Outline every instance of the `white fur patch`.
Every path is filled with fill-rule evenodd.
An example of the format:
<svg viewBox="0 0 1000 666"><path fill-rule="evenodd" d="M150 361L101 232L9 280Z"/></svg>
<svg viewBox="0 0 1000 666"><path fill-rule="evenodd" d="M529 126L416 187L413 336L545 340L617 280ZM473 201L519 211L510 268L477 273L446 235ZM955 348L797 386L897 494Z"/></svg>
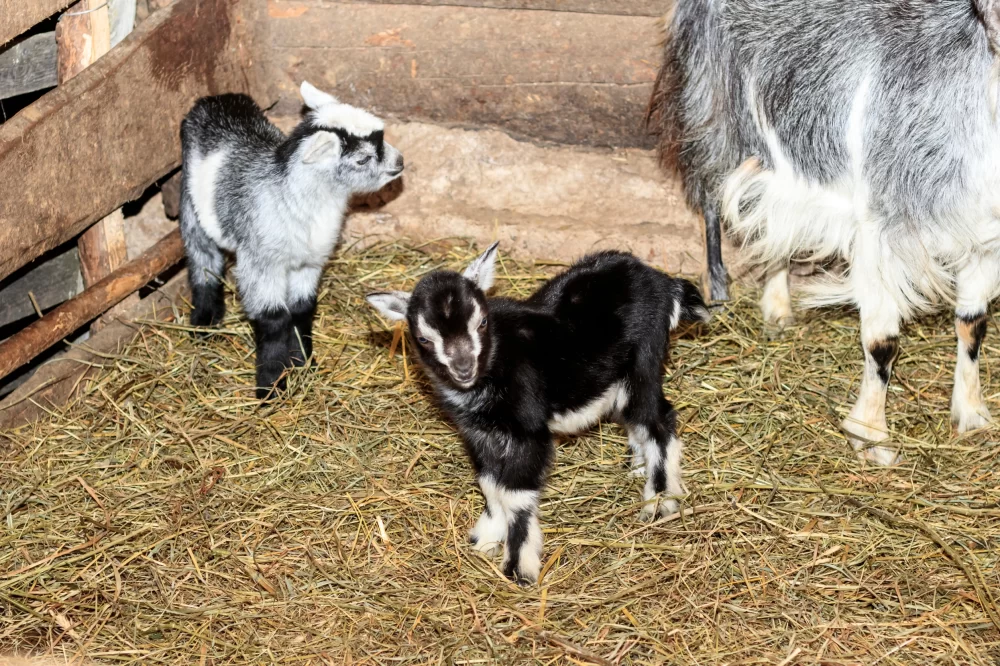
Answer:
<svg viewBox="0 0 1000 666"><path fill-rule="evenodd" d="M227 151L220 150L203 157L195 154L189 161L191 172L187 177L193 203L199 224L208 236L220 247L229 251L234 251L235 247L225 242L217 213L215 197L216 185L219 173L227 158Z"/></svg>
<svg viewBox="0 0 1000 666"><path fill-rule="evenodd" d="M480 336L478 332L479 326L482 320L482 312L478 303L473 301L473 312L467 323L467 329L472 345L472 356L478 361L482 348Z"/></svg>
<svg viewBox="0 0 1000 666"><path fill-rule="evenodd" d="M760 302L761 311L765 322L783 327L791 323L793 318L788 280L788 268L769 273L765 285Z"/></svg>
<svg viewBox="0 0 1000 666"><path fill-rule="evenodd" d="M418 315L417 326L417 332L419 337L423 337L431 342L435 357L441 364L450 369L449 360L445 353L443 338L439 332L428 324L422 315Z"/></svg>
<svg viewBox="0 0 1000 666"><path fill-rule="evenodd" d="M322 127L343 129L350 134L359 137L365 137L375 132L384 130L384 121L365 110L342 103L337 102L324 105L314 111L312 115L315 124Z"/></svg>
<svg viewBox="0 0 1000 666"><path fill-rule="evenodd" d="M548 425L551 431L564 434L573 434L583 431L597 423L604 416L619 412L627 405L629 397L625 384L617 383L607 389L601 396L579 409L552 415Z"/></svg>

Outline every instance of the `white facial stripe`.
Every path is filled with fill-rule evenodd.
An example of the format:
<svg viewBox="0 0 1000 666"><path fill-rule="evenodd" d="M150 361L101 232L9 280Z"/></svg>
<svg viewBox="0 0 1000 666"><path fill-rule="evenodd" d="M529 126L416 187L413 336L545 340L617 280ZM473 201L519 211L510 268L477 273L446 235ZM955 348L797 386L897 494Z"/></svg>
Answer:
<svg viewBox="0 0 1000 666"><path fill-rule="evenodd" d="M473 357L478 361L479 356L482 348L481 341L478 332L479 325L482 319L482 313L477 301L473 303L474 308L473 312L467 324L467 329L471 340Z"/></svg>
<svg viewBox="0 0 1000 666"><path fill-rule="evenodd" d="M320 126L334 128L340 128L357 137L365 137L374 132L384 130L384 122L367 111L342 103L326 104L313 112L313 121Z"/></svg>
<svg viewBox="0 0 1000 666"><path fill-rule="evenodd" d="M432 342L435 356L438 361L450 370L450 366L449 361L445 354L443 339L439 332L428 324L422 315L418 315L418 335Z"/></svg>

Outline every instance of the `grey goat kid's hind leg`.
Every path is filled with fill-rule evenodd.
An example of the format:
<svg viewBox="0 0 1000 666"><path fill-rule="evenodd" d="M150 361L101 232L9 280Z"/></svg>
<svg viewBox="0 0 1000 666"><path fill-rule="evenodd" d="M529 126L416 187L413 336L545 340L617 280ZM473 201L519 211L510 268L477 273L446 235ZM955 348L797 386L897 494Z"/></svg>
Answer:
<svg viewBox="0 0 1000 666"><path fill-rule="evenodd" d="M958 341L954 384L951 405L951 417L959 432L964 433L987 425L992 419L982 396L979 361L989 321L988 302L995 293L999 277L995 258L989 255L974 260L958 272L956 277L957 295L955 327Z"/></svg>
<svg viewBox="0 0 1000 666"><path fill-rule="evenodd" d="M218 325L224 317L225 311L224 288L221 280L225 267L225 257L213 240L209 238L197 222L195 210L185 190L181 192L180 228L186 252L189 284L191 289L193 309L191 315L191 325L197 327Z"/></svg>
<svg viewBox="0 0 1000 666"><path fill-rule="evenodd" d="M317 292L322 268L307 267L292 271L289 276L287 301L291 318L291 328L288 344L290 358L293 366L300 367L305 365L312 355L313 349L312 327L316 309Z"/></svg>

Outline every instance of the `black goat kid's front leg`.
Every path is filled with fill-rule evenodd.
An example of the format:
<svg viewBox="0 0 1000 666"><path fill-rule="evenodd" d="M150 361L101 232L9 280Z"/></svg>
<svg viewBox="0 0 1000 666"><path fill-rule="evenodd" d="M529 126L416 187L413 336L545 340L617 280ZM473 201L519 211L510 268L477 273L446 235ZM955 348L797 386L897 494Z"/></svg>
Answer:
<svg viewBox="0 0 1000 666"><path fill-rule="evenodd" d="M305 365L312 355L313 348L312 339L312 329L316 308L315 296L313 299L301 301L292 304L290 308L291 329L288 342L288 346L291 363L296 367L301 367Z"/></svg>
<svg viewBox="0 0 1000 666"><path fill-rule="evenodd" d="M286 386L284 372L292 365L289 353L289 335L291 334L292 318L290 312L284 308L267 309L251 319L256 345L256 398L263 400L274 395L274 391L283 391Z"/></svg>

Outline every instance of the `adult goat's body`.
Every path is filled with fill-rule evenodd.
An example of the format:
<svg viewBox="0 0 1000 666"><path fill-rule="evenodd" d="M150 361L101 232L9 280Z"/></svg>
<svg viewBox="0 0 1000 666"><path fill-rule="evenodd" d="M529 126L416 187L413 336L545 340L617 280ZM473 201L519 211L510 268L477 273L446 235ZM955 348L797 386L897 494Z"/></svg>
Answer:
<svg viewBox="0 0 1000 666"><path fill-rule="evenodd" d="M885 396L902 322L944 300L955 301L959 351L951 413L960 431L978 428L990 419L979 386L978 354L985 330L987 306L1000 285L1000 140L995 110L994 54L989 38L998 22L993 0L679 0L669 21L665 60L651 107L651 118L661 135L663 157L680 168L690 205L706 214L712 296L725 296L725 273L712 232L721 217L741 239L748 259L768 267L770 277L761 303L766 320L781 324L791 316L787 282L787 263L795 258L844 260L847 269L841 278L826 276L809 288L809 304L854 303L860 310L866 367L859 398L843 426L861 456L886 465L897 459L893 451L874 445L886 441Z"/></svg>

